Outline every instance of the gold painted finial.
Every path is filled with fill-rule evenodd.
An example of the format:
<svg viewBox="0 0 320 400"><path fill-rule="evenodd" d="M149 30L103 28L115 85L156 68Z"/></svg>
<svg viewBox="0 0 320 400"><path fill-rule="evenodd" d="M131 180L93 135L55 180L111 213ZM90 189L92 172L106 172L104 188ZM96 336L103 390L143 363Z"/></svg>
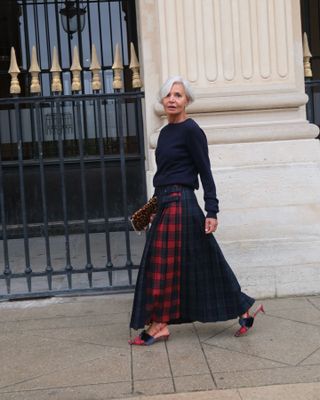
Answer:
<svg viewBox="0 0 320 400"><path fill-rule="evenodd" d="M80 64L79 57L78 49L76 45L74 48L73 55L73 61L70 69L72 72L72 83L71 87L74 92L82 90L81 89L81 75L82 68Z"/></svg>
<svg viewBox="0 0 320 400"><path fill-rule="evenodd" d="M113 88L116 89L120 89L123 87L123 83L121 73L123 69L123 66L120 54L119 44L116 44L115 54L114 59L114 63L112 67L112 68L114 71Z"/></svg>
<svg viewBox="0 0 320 400"><path fill-rule="evenodd" d="M33 46L32 51L31 64L29 70L30 73L32 78L31 79L30 92L34 94L40 94L41 92L41 87L39 79L39 74L41 71L38 62L37 57L36 50L35 46Z"/></svg>
<svg viewBox="0 0 320 400"><path fill-rule="evenodd" d="M92 45L92 58L91 62L90 69L92 72L92 89L93 91L97 91L101 90L102 85L101 82L100 72L101 70L101 66L99 62L97 54L95 45L93 43Z"/></svg>
<svg viewBox="0 0 320 400"><path fill-rule="evenodd" d="M131 59L129 67L132 71L133 75L132 76L132 87L135 88L141 88L142 86L142 82L141 82L139 70L140 66L139 62L137 58L134 46L132 42L130 44Z"/></svg>
<svg viewBox="0 0 320 400"><path fill-rule="evenodd" d="M62 92L62 84L60 76L61 71L62 71L59 63L57 51L56 47L53 48L53 53L52 66L50 70L51 73L52 71L52 79L51 88L52 92Z"/></svg>
<svg viewBox="0 0 320 400"><path fill-rule="evenodd" d="M311 64L310 59L312 58L312 54L311 54L308 42L308 38L306 32L304 32L303 37L303 51L304 71L304 76L307 78L309 78L313 76Z"/></svg>
<svg viewBox="0 0 320 400"><path fill-rule="evenodd" d="M9 73L11 75L10 94L19 94L21 93L21 89L20 84L18 79L18 75L20 72L20 70L17 64L16 56L15 51L13 47L11 47L11 53Z"/></svg>

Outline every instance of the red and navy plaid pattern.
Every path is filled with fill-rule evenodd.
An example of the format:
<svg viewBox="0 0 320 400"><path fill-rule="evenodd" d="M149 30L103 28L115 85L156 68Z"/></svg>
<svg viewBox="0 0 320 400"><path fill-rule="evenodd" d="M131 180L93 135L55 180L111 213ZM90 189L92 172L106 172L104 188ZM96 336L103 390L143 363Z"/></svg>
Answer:
<svg viewBox="0 0 320 400"><path fill-rule="evenodd" d="M156 190L159 208L148 233L137 279L133 306L130 327L136 329L142 328L152 321L174 323L190 322L194 321L207 322L223 321L236 318L246 312L254 304L254 299L243 293L235 276L213 235L205 235L205 217L197 201L193 190L186 187L178 187L174 185Z"/></svg>
<svg viewBox="0 0 320 400"><path fill-rule="evenodd" d="M181 217L181 193L174 192L168 195L166 205L163 209L154 237L150 257L150 264L153 268L146 272L146 293L147 297L146 306L146 310L149 315L150 321L168 322L180 317L180 286L181 264L181 236L182 232Z"/></svg>

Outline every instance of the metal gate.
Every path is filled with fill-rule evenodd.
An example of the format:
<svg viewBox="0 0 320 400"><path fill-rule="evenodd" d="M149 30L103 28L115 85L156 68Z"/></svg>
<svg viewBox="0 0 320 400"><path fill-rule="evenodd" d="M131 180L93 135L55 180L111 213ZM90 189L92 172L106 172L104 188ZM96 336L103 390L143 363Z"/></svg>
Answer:
<svg viewBox="0 0 320 400"><path fill-rule="evenodd" d="M50 296L59 294L132 290L137 268L144 242L144 235L139 236L132 232L128 219L130 214L146 200L145 169L142 111L143 94L140 90L139 64L131 40L136 40L133 2L100 0L88 1L23 0L10 3L10 16L20 21L20 45L7 61L9 73L4 71L5 64L1 64L0 77L4 88L6 81L12 97L0 99L0 186L1 250L0 299ZM102 18L109 23L109 50L105 53L101 23ZM44 42L38 24L41 17L45 21ZM31 51L30 40L31 30L37 46ZM55 23L54 34L49 20L53 15ZM98 52L93 45L94 38L98 40ZM22 38L29 46L21 46ZM115 38L121 40L116 47Z"/></svg>

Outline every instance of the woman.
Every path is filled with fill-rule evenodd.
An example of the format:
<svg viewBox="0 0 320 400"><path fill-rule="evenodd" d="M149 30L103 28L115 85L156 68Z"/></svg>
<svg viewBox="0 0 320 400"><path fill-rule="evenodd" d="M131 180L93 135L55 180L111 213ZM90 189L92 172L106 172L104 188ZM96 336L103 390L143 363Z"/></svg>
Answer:
<svg viewBox="0 0 320 400"><path fill-rule="evenodd" d="M254 304L254 299L241 292L240 286L234 274L225 259L212 233L216 231L218 225L217 214L219 210L215 186L211 171L206 136L196 122L187 116L186 108L194 99L189 83L180 77L172 77L164 84L160 91L160 99L169 122L160 132L156 152L157 171L154 177L155 195L158 201L158 210L153 219L148 235L137 279L130 328L140 329L150 325L129 343L135 345L149 345L169 338L168 325L195 321L206 322L223 321L239 317L240 328L236 333L236 337L244 334L252 326L256 313L264 310L261 305L254 315L250 317L248 309ZM207 213L205 217L197 202L194 192L199 187L198 174L200 176L204 192L205 209Z"/></svg>

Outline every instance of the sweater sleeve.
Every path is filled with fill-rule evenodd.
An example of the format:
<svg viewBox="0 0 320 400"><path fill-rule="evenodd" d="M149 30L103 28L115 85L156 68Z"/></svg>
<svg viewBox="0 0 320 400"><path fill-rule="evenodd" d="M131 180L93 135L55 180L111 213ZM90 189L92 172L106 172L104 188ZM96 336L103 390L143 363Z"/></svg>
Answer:
<svg viewBox="0 0 320 400"><path fill-rule="evenodd" d="M217 214L219 211L219 202L216 195L216 188L212 174L211 169L210 161L208 151L208 147L207 140L206 136L200 127L195 127L188 131L187 140L187 146L193 161L200 176L200 177L204 191L204 195L205 209L207 212L207 218L217 218Z"/></svg>

